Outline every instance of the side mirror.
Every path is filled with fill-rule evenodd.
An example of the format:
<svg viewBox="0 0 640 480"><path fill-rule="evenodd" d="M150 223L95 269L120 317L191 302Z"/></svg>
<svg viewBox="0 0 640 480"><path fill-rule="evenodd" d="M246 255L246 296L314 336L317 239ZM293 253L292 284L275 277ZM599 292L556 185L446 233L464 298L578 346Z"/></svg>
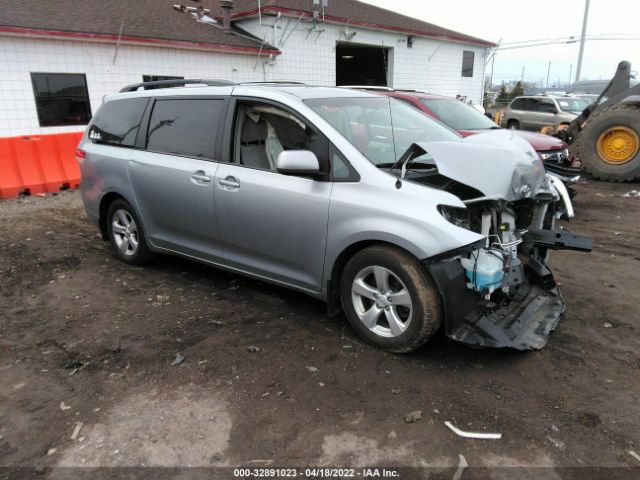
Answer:
<svg viewBox="0 0 640 480"><path fill-rule="evenodd" d="M284 150L279 155L276 161L276 168L278 172L287 175L292 175L311 176L319 174L320 170L318 159L313 152L306 150Z"/></svg>

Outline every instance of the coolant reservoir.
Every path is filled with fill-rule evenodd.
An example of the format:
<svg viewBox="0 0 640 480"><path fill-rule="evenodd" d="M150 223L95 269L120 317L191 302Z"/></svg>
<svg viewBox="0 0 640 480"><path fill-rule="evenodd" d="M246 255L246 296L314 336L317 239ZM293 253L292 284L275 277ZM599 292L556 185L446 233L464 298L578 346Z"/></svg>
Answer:
<svg viewBox="0 0 640 480"><path fill-rule="evenodd" d="M479 292L483 292L487 290L491 292L500 287L502 282L503 276L504 261L501 253L494 249L483 249L473 251L468 258L461 259L461 263L466 272L467 279L469 280L468 287Z"/></svg>

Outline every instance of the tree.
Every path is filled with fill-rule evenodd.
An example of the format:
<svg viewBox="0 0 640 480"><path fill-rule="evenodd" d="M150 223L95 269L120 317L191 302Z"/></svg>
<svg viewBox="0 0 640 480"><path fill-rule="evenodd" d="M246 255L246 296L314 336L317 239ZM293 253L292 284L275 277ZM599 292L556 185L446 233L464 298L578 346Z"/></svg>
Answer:
<svg viewBox="0 0 640 480"><path fill-rule="evenodd" d="M507 91L506 85L502 82L498 95L497 100L497 102L501 102L505 103L509 101L509 94Z"/></svg>
<svg viewBox="0 0 640 480"><path fill-rule="evenodd" d="M521 81L517 81L510 94L510 97L513 98L524 95L524 90L523 85Z"/></svg>
<svg viewBox="0 0 640 480"><path fill-rule="evenodd" d="M489 108L493 103L493 98L492 94L490 90L486 90L484 91L483 100L483 105L485 108Z"/></svg>

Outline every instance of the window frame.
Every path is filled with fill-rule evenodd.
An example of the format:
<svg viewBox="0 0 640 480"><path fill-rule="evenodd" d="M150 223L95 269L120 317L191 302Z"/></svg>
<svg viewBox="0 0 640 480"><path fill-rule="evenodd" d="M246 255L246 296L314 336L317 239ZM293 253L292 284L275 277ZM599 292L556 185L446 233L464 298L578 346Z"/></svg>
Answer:
<svg viewBox="0 0 640 480"><path fill-rule="evenodd" d="M537 99L532 97L526 97L524 103L524 109L523 107L522 111L537 113L539 111L537 107L538 103Z"/></svg>
<svg viewBox="0 0 640 480"><path fill-rule="evenodd" d="M461 77L468 78L473 78L474 74L475 58L475 51L471 50L462 50L462 60ZM471 64L470 68L465 68L465 61L467 61L469 57L470 53ZM469 69L471 74L464 74L469 72Z"/></svg>
<svg viewBox="0 0 640 480"><path fill-rule="evenodd" d="M329 139L329 181L335 183L358 183L361 178L357 171L348 160L347 156L342 153L338 147L336 147ZM349 176L345 178L336 178L333 173L333 169L332 158L334 154L339 156L341 160L345 165L349 172Z"/></svg>
<svg viewBox="0 0 640 480"><path fill-rule="evenodd" d="M327 168L326 172L321 171L319 175L312 178L308 176L298 175L285 175L300 178L310 178L316 181L333 182L337 183L359 181L360 177L345 155L341 154L349 170L355 172L357 176L357 180L349 179L332 180L331 149L333 144L326 134L305 116L291 107L270 99L258 97L244 96L235 96L231 98L227 111L227 120L225 126L225 130L221 144L221 162L236 166L285 176L276 171L262 169L242 164L236 161L235 152L237 135L238 113L238 109L241 104L252 103L257 103L281 109L295 117L325 139L326 155L327 160L326 164Z"/></svg>
<svg viewBox="0 0 640 480"><path fill-rule="evenodd" d="M85 126L90 124L93 117L93 113L88 88L87 78L85 73L67 72L44 72L38 71L36 72L30 72L33 95L39 126L41 128L69 126ZM57 76L61 75L72 76L81 76L84 83L84 93L86 97L86 106L87 120L86 122L66 123L60 123L44 124L42 119L38 100L39 96L36 86L35 75L44 75Z"/></svg>
<svg viewBox="0 0 640 480"><path fill-rule="evenodd" d="M527 110L523 107L526 107L526 101L529 100L525 97L521 97L514 99L510 105L510 109L520 111L525 111ZM516 103L520 102L521 107L519 107L513 104L518 104Z"/></svg>
<svg viewBox="0 0 640 480"><path fill-rule="evenodd" d="M113 147L121 148L140 149L144 149L144 145L139 146L140 136L142 130L146 131L146 125L148 121L147 114L149 108L151 97L135 97L133 98L116 98L107 103L131 100L138 99L138 98L146 100L146 104L143 110L134 141L132 145L117 144L91 138L90 134L94 124L94 118L92 118L87 131L88 138L92 143L102 145ZM103 103L102 108L107 104ZM100 110L97 111L96 114L98 114Z"/></svg>
<svg viewBox="0 0 640 480"><path fill-rule="evenodd" d="M535 113L542 113L541 108L540 108L542 104L539 100L535 98L531 98L527 100L529 106L528 111Z"/></svg>
<svg viewBox="0 0 640 480"><path fill-rule="evenodd" d="M229 103L229 99L228 95L166 95L168 96L151 97L144 114L141 127L138 132L136 140L136 148L152 153L219 163L224 163L220 160L221 156L220 148L222 144L220 139L222 127L225 125ZM215 136L212 155L211 157L200 157L191 155L165 152L148 149L148 133L152 114L157 102L167 101L165 100L186 100L190 101L205 100L222 100L223 104L219 118L218 127L214 133Z"/></svg>
<svg viewBox="0 0 640 480"><path fill-rule="evenodd" d="M557 104L554 99L548 98L542 98L539 100L539 104L541 107L545 105L549 105L553 107L554 111L545 111L541 109L537 112L547 114L551 114L555 115L555 114L559 113L559 108Z"/></svg>

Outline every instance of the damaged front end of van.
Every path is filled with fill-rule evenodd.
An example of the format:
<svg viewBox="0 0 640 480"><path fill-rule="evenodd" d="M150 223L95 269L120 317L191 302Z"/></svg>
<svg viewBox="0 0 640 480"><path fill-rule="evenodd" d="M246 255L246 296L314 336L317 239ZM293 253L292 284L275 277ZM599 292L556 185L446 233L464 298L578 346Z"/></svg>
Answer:
<svg viewBox="0 0 640 480"><path fill-rule="evenodd" d="M501 133L497 135L479 135L460 142L435 142L413 143L401 160L399 183L405 179L450 192L462 200L466 208L440 207L439 211L451 224L482 235L483 239L470 247L441 254L425 260L424 264L440 292L446 336L466 344L483 347L508 347L523 350L543 348L565 311L566 305L554 276L547 264L550 250L566 249L587 252L592 248L592 238L573 234L555 225L557 218L570 219L574 214L569 194L562 182L545 173L542 163L533 148Z"/></svg>

